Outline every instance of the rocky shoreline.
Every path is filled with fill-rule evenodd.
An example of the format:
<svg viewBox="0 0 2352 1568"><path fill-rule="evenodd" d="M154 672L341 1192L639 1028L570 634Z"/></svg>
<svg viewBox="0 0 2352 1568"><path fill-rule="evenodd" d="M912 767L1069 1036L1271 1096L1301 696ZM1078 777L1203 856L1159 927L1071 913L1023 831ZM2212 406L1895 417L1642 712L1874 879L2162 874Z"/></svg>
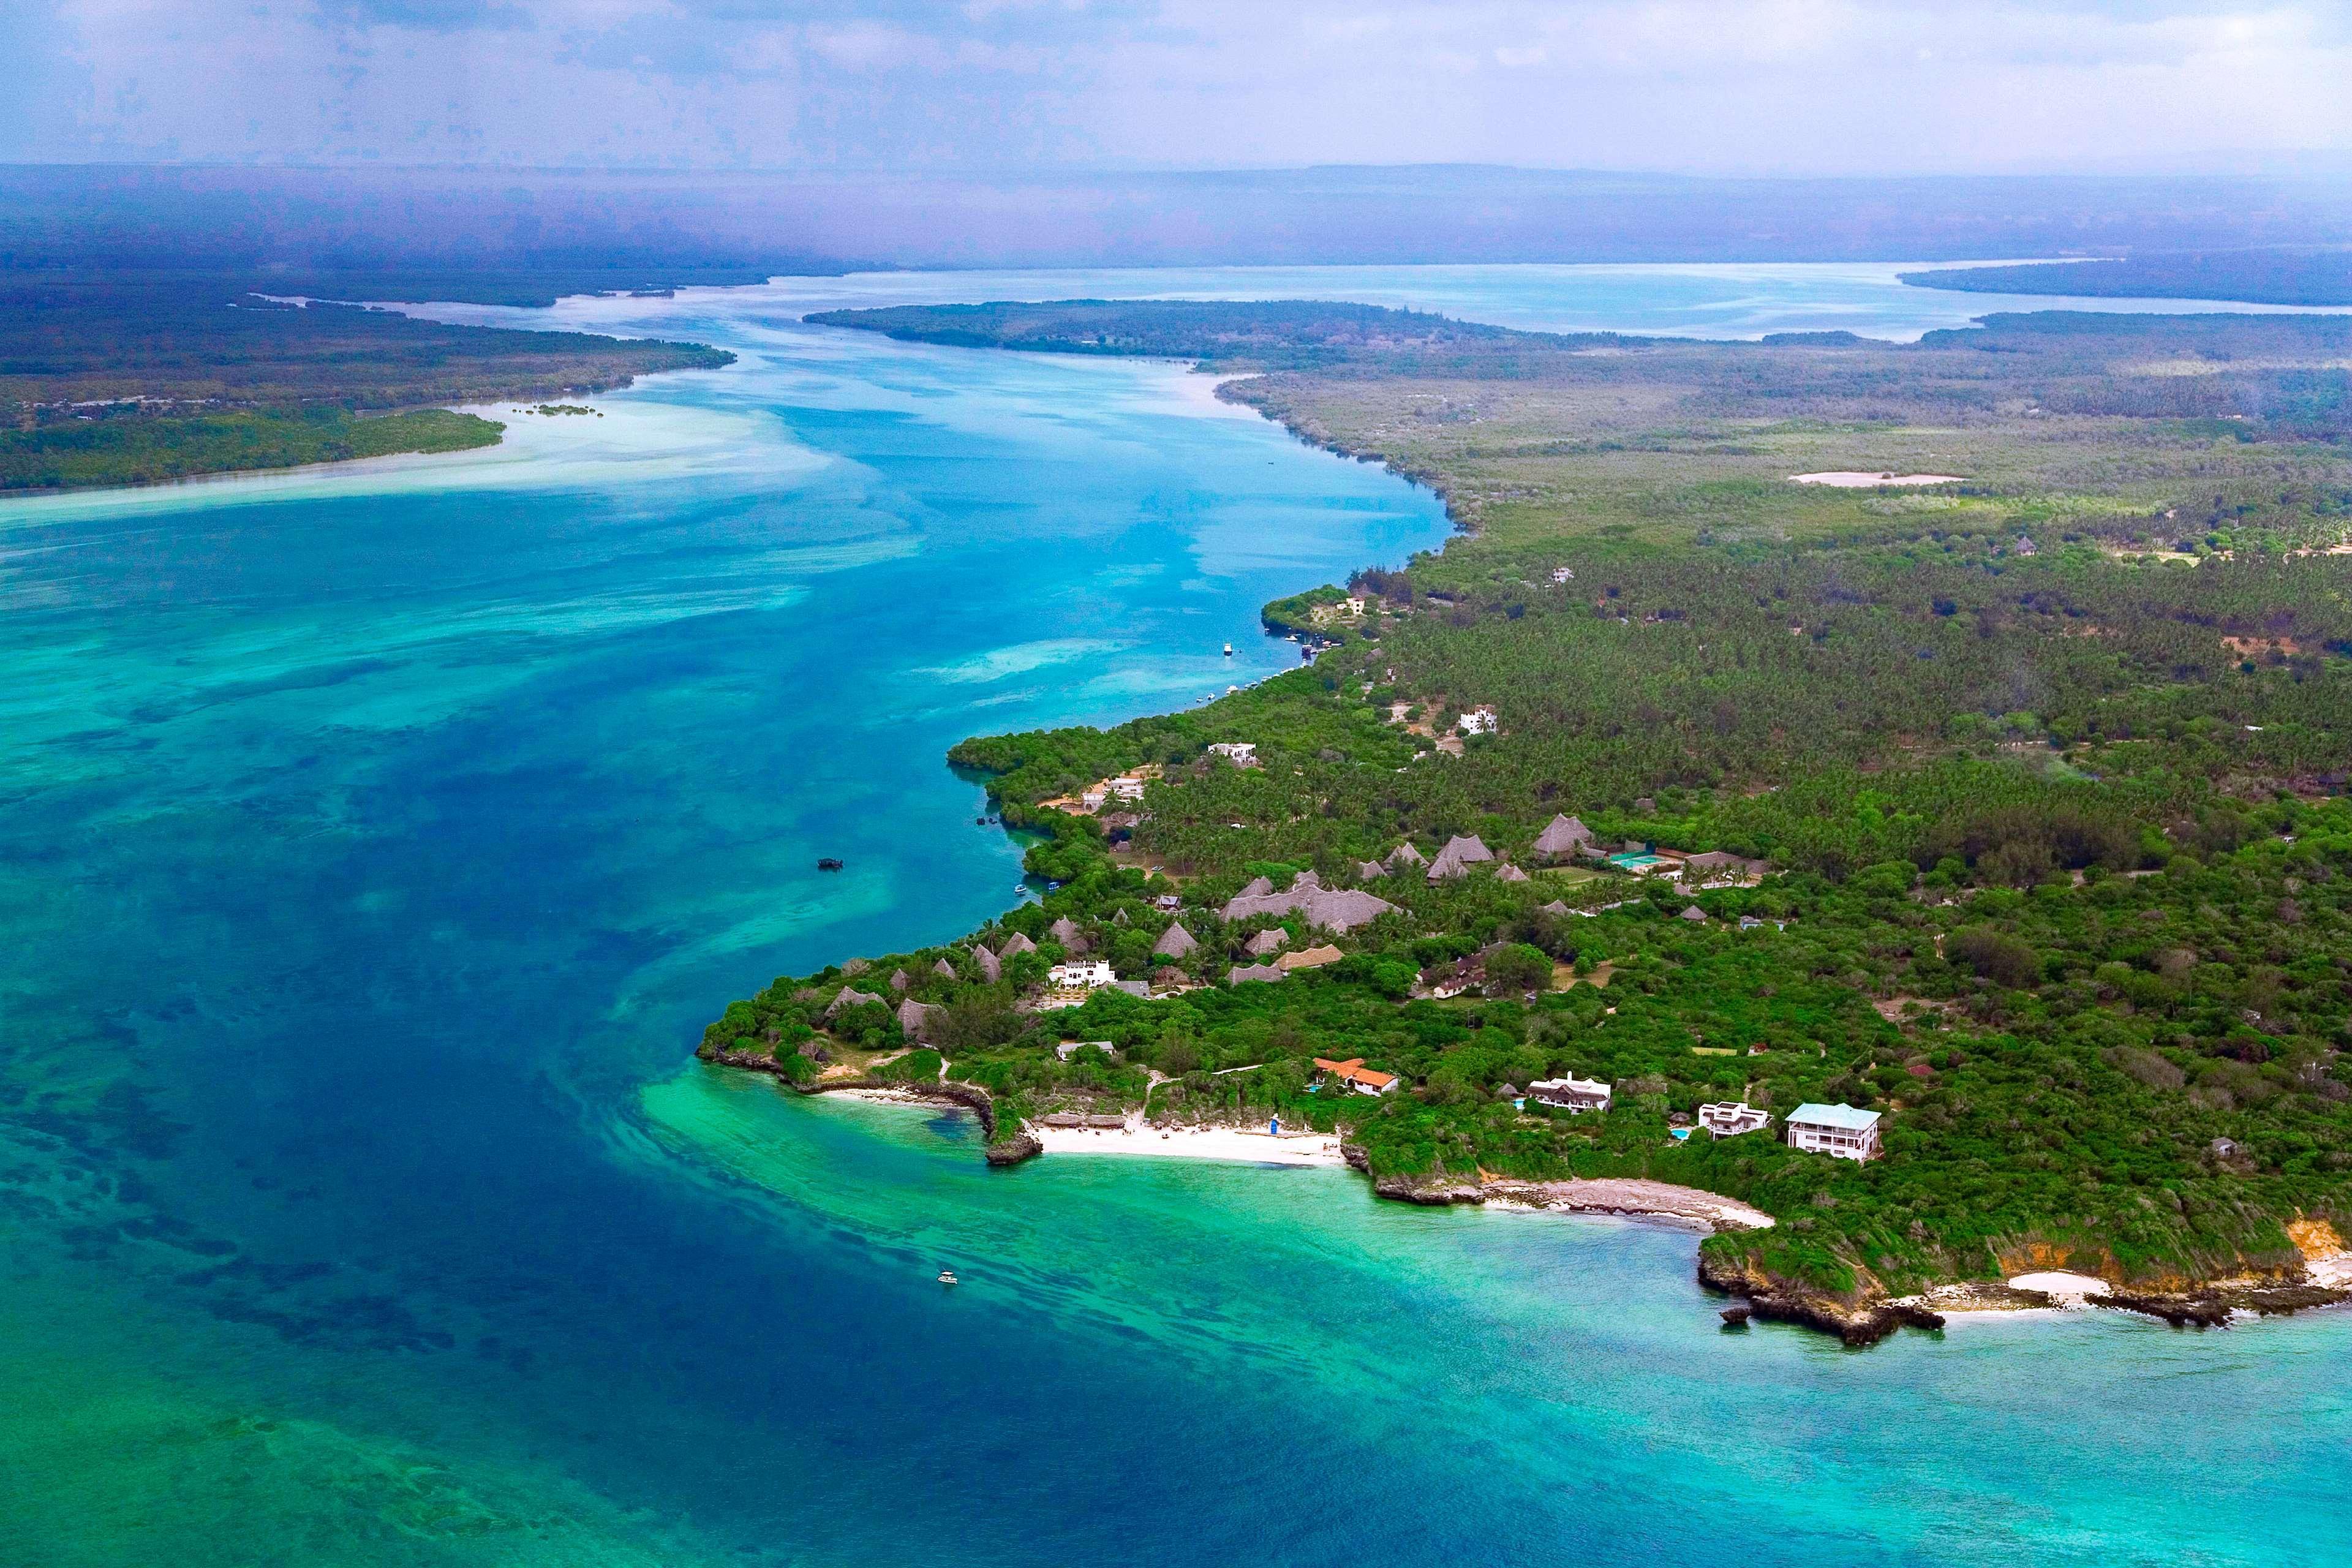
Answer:
<svg viewBox="0 0 2352 1568"><path fill-rule="evenodd" d="M887 1079L866 1075L802 1084L788 1077L772 1056L744 1051L698 1052L701 1058L721 1066L766 1073L794 1092L810 1097L842 1091L881 1091L968 1110L979 1120L986 1143L985 1158L992 1166L1012 1165L1043 1152L1043 1144L1024 1127L1000 1141L996 1110L988 1092L974 1086L946 1079L926 1082Z"/></svg>
<svg viewBox="0 0 2352 1568"><path fill-rule="evenodd" d="M2306 1281L2252 1279L2219 1281L2176 1292L2116 1289L2074 1302L2047 1292L1995 1282L1955 1282L1911 1297L1847 1299L1763 1273L1738 1260L1719 1260L1702 1251L1697 1264L1698 1281L1709 1290L1736 1299L1755 1319L1792 1322L1835 1334L1849 1347L1874 1344L1902 1327L1946 1328L1948 1314L2046 1310L2074 1305L2126 1310L2157 1318L2175 1327L2222 1328L2240 1311L2271 1317L2352 1301L2352 1290Z"/></svg>
<svg viewBox="0 0 2352 1568"><path fill-rule="evenodd" d="M1723 1319L1732 1325L1753 1320L1789 1322L1833 1335L1853 1349L1875 1344L1903 1327L1943 1330L1950 1313L2051 1310L2063 1304L2053 1294L1997 1282L1964 1281L1937 1286L1916 1296L1847 1298L1763 1272L1738 1259L1718 1259L1702 1248L1696 1263L1697 1281L1709 1291L1733 1300ZM1664 1221L1714 1233L1768 1227L1771 1216L1718 1194L1642 1179L1612 1178L1535 1182L1440 1171L1423 1173L1386 1173L1371 1177L1374 1196L1424 1206L1496 1204ZM2148 1315L2177 1327L2225 1328L2236 1313L2279 1315L2352 1302L2352 1289L2310 1280L2249 1279L2213 1282L2177 1292L2116 1288L2089 1300L2093 1305ZM982 1122L989 1165L1007 1168L1045 1152L1043 1142L1024 1125L1001 1137L996 1108L984 1089L951 1080L911 1082L866 1076L796 1084L765 1054L720 1050L703 1057L718 1065L770 1074L800 1095L845 1091L879 1091L968 1110ZM1369 1156L1360 1145L1342 1142L1340 1153L1350 1168L1371 1176Z"/></svg>

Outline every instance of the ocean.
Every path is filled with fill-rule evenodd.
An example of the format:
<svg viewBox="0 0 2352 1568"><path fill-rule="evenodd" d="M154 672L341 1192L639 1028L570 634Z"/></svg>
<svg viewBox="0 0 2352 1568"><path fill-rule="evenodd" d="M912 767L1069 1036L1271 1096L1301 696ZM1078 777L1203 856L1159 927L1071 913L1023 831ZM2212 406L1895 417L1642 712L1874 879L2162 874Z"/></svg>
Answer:
<svg viewBox="0 0 2352 1568"><path fill-rule="evenodd" d="M1726 1332L1691 1277L1695 1237L1655 1225L1378 1205L1349 1173L1069 1156L991 1173L967 1121L926 1109L799 1100L690 1060L702 1022L777 973L959 934L1018 898L1019 856L942 755L963 734L1171 710L1297 661L1255 621L1263 600L1444 542L1437 503L1387 473L1304 447L1171 365L936 350L797 324L833 303L1132 293L1328 294L1540 325L1738 335L1832 323L1903 337L2005 306L1851 268L1336 268L1242 274L879 275L465 316L689 336L738 350L738 367L653 379L583 417L516 415L499 449L0 509L0 1563L939 1564L1489 1562L2303 1563L2350 1555L2352 1316L2317 1315L2200 1334L2110 1313L1979 1321L1856 1352L1789 1328Z"/></svg>

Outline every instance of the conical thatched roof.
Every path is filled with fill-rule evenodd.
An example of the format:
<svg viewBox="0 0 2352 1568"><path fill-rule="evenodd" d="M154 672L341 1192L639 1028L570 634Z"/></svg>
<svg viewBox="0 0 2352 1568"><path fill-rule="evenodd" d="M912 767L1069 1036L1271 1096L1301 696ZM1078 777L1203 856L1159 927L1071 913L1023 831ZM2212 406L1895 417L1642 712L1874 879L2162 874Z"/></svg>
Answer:
<svg viewBox="0 0 2352 1568"><path fill-rule="evenodd" d="M1067 951L1073 952L1083 951L1086 945L1086 940L1079 927L1066 917L1060 917L1053 923L1048 931L1049 938L1061 945Z"/></svg>
<svg viewBox="0 0 2352 1568"><path fill-rule="evenodd" d="M975 945L972 951L974 959L986 979L992 983L998 981L1002 974L1002 961L984 946Z"/></svg>
<svg viewBox="0 0 2352 1568"><path fill-rule="evenodd" d="M1377 880L1386 874L1385 868L1376 861L1362 861L1356 864L1355 870L1360 880Z"/></svg>
<svg viewBox="0 0 2352 1568"><path fill-rule="evenodd" d="M1252 898L1266 896L1274 892L1273 884L1269 879L1262 876L1255 879L1241 890L1237 897L1242 898Z"/></svg>
<svg viewBox="0 0 2352 1568"><path fill-rule="evenodd" d="M950 979L956 978L955 967L946 959L941 957L933 966L933 972L937 974Z"/></svg>
<svg viewBox="0 0 2352 1568"><path fill-rule="evenodd" d="M829 1018L845 1008L862 1005L881 1003L883 999L880 995L859 991L845 985L836 994L825 1010L824 1016Z"/></svg>
<svg viewBox="0 0 2352 1568"><path fill-rule="evenodd" d="M1539 912L1558 917L1564 917L1571 912L1569 907L1560 900L1556 900L1539 908Z"/></svg>
<svg viewBox="0 0 2352 1568"><path fill-rule="evenodd" d="M910 983L910 977L903 968L894 970L887 982L894 990L903 992L908 988Z"/></svg>
<svg viewBox="0 0 2352 1568"><path fill-rule="evenodd" d="M1581 846L1592 842L1593 835L1578 818L1558 814L1538 837L1533 846L1538 852L1551 858L1572 853Z"/></svg>
<svg viewBox="0 0 2352 1568"><path fill-rule="evenodd" d="M1257 933L1245 943L1246 952L1261 957L1277 951L1288 942L1288 933L1279 927Z"/></svg>
<svg viewBox="0 0 2352 1568"><path fill-rule="evenodd" d="M1497 868L1496 875L1497 881L1517 883L1523 883L1530 879L1528 874L1515 865L1506 862Z"/></svg>
<svg viewBox="0 0 2352 1568"><path fill-rule="evenodd" d="M1181 958L1189 954L1197 948L1198 942L1181 923L1172 923L1155 944L1151 952L1157 956Z"/></svg>
<svg viewBox="0 0 2352 1568"><path fill-rule="evenodd" d="M1687 921L1697 922L1704 922L1709 918L1702 909L1696 905L1686 906L1678 918Z"/></svg>
<svg viewBox="0 0 2352 1568"><path fill-rule="evenodd" d="M1426 877L1432 881L1459 877L1465 874L1469 864L1491 861L1494 858L1492 851L1475 836L1456 836L1448 842L1431 864Z"/></svg>
<svg viewBox="0 0 2352 1568"><path fill-rule="evenodd" d="M1295 892L1310 889L1320 889L1321 885L1319 875L1310 868L1296 873L1289 889Z"/></svg>
<svg viewBox="0 0 2352 1568"><path fill-rule="evenodd" d="M928 1041L933 1016L938 1011L936 1007L909 998L902 1002L897 1011L898 1021L902 1033L910 1040Z"/></svg>
<svg viewBox="0 0 2352 1568"><path fill-rule="evenodd" d="M1391 868L1425 864L1424 858L1413 844L1409 840L1399 845L1387 858L1387 863Z"/></svg>
<svg viewBox="0 0 2352 1568"><path fill-rule="evenodd" d="M1000 945L998 952L1000 958L1008 958L1024 953L1034 953L1037 950L1035 943L1024 933L1015 932Z"/></svg>
<svg viewBox="0 0 2352 1568"><path fill-rule="evenodd" d="M1392 912L1397 907L1363 889L1320 890L1301 904L1300 912L1311 926L1344 932L1368 923L1383 914Z"/></svg>

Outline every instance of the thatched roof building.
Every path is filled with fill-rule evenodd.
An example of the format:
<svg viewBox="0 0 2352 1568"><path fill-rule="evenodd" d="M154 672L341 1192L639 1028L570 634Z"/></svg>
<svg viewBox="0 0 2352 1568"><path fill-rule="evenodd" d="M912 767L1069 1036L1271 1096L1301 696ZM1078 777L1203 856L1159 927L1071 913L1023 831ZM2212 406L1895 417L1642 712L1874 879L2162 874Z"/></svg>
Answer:
<svg viewBox="0 0 2352 1568"><path fill-rule="evenodd" d="M845 1008L864 1005L883 1003L884 998L878 994L858 991L844 985L825 1009L824 1016L830 1018Z"/></svg>
<svg viewBox="0 0 2352 1568"><path fill-rule="evenodd" d="M1381 915L1394 911L1397 906L1362 889L1323 890L1303 904L1299 911L1311 926L1343 933L1369 923Z"/></svg>
<svg viewBox="0 0 2352 1568"><path fill-rule="evenodd" d="M1010 958L1018 954L1037 952L1037 946L1025 933L1015 932L1001 944L998 950L999 958Z"/></svg>
<svg viewBox="0 0 2352 1568"><path fill-rule="evenodd" d="M1235 966L1230 970L1227 978L1227 984L1278 981L1284 978L1284 972L1271 964L1255 964L1245 966Z"/></svg>
<svg viewBox="0 0 2352 1568"><path fill-rule="evenodd" d="M1197 949L1198 942L1181 923L1178 922L1171 925L1154 945L1152 952L1155 956L1172 958L1183 958Z"/></svg>
<svg viewBox="0 0 2352 1568"><path fill-rule="evenodd" d="M1595 842L1592 832L1576 817L1557 814L1535 841L1535 850L1551 859L1573 854Z"/></svg>
<svg viewBox="0 0 2352 1568"><path fill-rule="evenodd" d="M1287 931L1280 928L1274 928L1255 934L1244 944L1246 951L1255 956L1263 957L1277 951L1286 944L1289 939Z"/></svg>
<svg viewBox="0 0 2352 1568"><path fill-rule="evenodd" d="M1470 864L1493 861L1495 856L1477 836L1454 836L1429 865L1427 879L1432 882L1464 876Z"/></svg>

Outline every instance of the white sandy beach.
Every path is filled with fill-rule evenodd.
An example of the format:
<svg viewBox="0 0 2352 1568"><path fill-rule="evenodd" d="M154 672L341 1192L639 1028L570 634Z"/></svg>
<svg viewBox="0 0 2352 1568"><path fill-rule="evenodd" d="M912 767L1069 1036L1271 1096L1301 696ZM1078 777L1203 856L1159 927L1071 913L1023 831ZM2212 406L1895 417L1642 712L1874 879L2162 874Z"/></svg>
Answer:
<svg viewBox="0 0 2352 1568"><path fill-rule="evenodd" d="M1716 1194L1643 1178L1573 1178L1562 1181L1537 1183L1489 1179L1486 1184L1490 1206L1605 1214L1672 1222L1705 1230L1772 1228L1773 1217L1742 1202Z"/></svg>
<svg viewBox="0 0 2352 1568"><path fill-rule="evenodd" d="M2026 1273L2007 1281L2012 1289L2042 1292L2054 1298L2078 1300L2107 1295L2112 1288L2103 1279L2062 1271Z"/></svg>
<svg viewBox="0 0 2352 1568"><path fill-rule="evenodd" d="M824 1090L828 1095L878 1103L901 1104L920 1104L954 1110L956 1103L938 1096L894 1088L857 1088Z"/></svg>
<svg viewBox="0 0 2352 1568"><path fill-rule="evenodd" d="M1145 1125L1117 1129L1051 1128L1031 1123L1028 1129L1047 1153L1115 1154L1203 1159L1238 1163L1309 1166L1337 1166L1344 1163L1337 1136L1311 1133L1271 1136L1264 1131L1227 1127L1157 1129Z"/></svg>

